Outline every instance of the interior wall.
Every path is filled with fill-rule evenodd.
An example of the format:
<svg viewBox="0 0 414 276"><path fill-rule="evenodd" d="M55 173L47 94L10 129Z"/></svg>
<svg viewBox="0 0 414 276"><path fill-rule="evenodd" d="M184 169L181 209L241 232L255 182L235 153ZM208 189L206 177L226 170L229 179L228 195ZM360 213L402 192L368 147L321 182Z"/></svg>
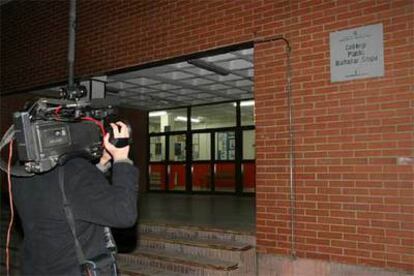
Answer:
<svg viewBox="0 0 414 276"><path fill-rule="evenodd" d="M131 152L133 160L139 170L139 192L145 192L147 184L147 171L148 163L147 165L148 139L148 133L147 112L133 109L124 108L120 108L119 111L119 117L121 120L125 120L131 125L133 142L131 146Z"/></svg>

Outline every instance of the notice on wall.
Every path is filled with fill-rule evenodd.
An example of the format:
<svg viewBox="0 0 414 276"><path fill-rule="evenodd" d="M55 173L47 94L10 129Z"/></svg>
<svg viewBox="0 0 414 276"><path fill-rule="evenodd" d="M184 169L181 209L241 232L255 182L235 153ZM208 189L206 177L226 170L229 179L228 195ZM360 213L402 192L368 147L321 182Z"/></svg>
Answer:
<svg viewBox="0 0 414 276"><path fill-rule="evenodd" d="M362 27L356 28L330 33L330 63L331 81L335 82L374 77L380 77L384 75L383 30L383 24L376 24Z"/></svg>

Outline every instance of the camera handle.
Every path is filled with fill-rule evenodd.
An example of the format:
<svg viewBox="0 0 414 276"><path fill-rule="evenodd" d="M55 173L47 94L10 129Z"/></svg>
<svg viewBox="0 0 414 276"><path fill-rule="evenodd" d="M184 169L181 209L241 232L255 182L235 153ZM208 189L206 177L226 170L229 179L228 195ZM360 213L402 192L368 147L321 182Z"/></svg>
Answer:
<svg viewBox="0 0 414 276"><path fill-rule="evenodd" d="M115 138L114 135L112 127L108 127L107 130L110 136L109 137L109 142L113 145L118 148L121 148L132 144L133 143L132 136L132 130L131 126L128 121L123 121L123 123L125 123L128 129L129 137L130 138Z"/></svg>

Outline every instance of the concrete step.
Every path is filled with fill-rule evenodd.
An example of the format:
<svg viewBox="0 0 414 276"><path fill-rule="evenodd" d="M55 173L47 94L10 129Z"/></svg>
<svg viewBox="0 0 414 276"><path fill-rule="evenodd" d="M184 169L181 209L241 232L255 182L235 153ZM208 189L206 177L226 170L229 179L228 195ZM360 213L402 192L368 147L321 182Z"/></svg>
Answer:
<svg viewBox="0 0 414 276"><path fill-rule="evenodd" d="M253 249L252 245L235 241L223 241L215 239L195 238L193 237L186 239L180 237L176 237L172 235L168 235L156 233L145 233L140 236L139 243L139 248L145 248L180 254L184 254L208 257L209 258L215 258L226 261L242 263L247 259Z"/></svg>
<svg viewBox="0 0 414 276"><path fill-rule="evenodd" d="M118 257L119 263L128 264L136 264L145 267L149 267L155 269L159 269L163 271L167 271L173 273L180 273L184 275L230 275L230 272L238 270L238 262L230 262L217 259L208 258L204 256L200 256L181 253L181 254L152 249L140 248L130 254L119 254ZM122 265L121 270L122 272Z"/></svg>
<svg viewBox="0 0 414 276"><path fill-rule="evenodd" d="M245 243L255 247L256 242L254 233L222 229L216 229L208 227L198 226L177 225L171 224L164 224L148 222L141 222L139 226L139 232L141 235L148 234L161 234L170 237L172 236L177 238L186 239L204 239L236 242Z"/></svg>
<svg viewBox="0 0 414 276"><path fill-rule="evenodd" d="M122 276L181 276L186 274L176 273L175 273L168 271L163 270L156 268L149 268L149 267L136 264L125 263L119 261L118 263L119 275Z"/></svg>
<svg viewBox="0 0 414 276"><path fill-rule="evenodd" d="M224 250L237 251L244 251L249 249L253 247L252 245L245 243L234 241L223 240L203 238L199 238L191 237L187 238L175 237L174 235L170 235L155 233L144 233L140 236L140 240L157 241L167 243L185 245L201 247L212 248Z"/></svg>

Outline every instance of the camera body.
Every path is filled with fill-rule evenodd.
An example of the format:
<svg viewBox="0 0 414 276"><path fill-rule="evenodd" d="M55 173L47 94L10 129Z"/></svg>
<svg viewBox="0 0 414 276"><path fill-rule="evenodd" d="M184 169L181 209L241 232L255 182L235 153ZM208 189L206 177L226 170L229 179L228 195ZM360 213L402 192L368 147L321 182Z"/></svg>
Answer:
<svg viewBox="0 0 414 276"><path fill-rule="evenodd" d="M93 123L88 121L72 122L62 122L39 120L35 121L31 121L30 116L27 112L14 112L15 137L17 144L17 148L19 159L25 163L25 170L28 172L41 173L49 170L56 166L59 162L63 162L68 159L75 156L81 156L92 159L101 157L102 151L102 136L98 127Z"/></svg>
<svg viewBox="0 0 414 276"><path fill-rule="evenodd" d="M103 150L103 136L105 133L104 122L109 120L109 116L114 113L112 106L101 100L94 101L79 101L78 97L73 98L66 96L75 94L66 92L62 95L66 99L40 99L26 110L19 112L15 112L13 116L15 136L19 161L24 163L25 171L32 173L42 173L51 170L58 164L62 164L69 159L75 157L83 157L89 159L97 159L101 157Z"/></svg>

